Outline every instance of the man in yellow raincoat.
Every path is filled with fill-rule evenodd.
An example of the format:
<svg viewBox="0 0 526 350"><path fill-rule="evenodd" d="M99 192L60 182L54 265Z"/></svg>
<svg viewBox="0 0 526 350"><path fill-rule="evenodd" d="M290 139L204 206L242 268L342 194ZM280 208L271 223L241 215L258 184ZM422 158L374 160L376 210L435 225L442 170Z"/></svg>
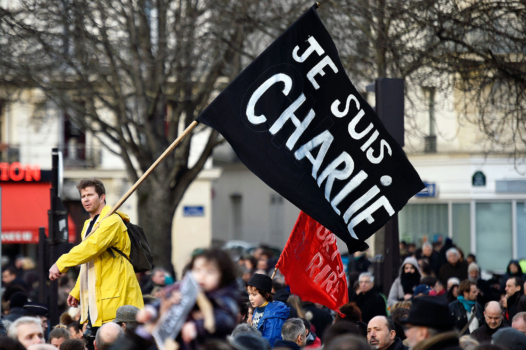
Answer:
<svg viewBox="0 0 526 350"><path fill-rule="evenodd" d="M90 219L85 222L82 233L83 241L67 254L62 255L50 269L50 279L55 280L74 266L81 265L81 272L74 288L68 297L68 306L77 307L80 302L81 312L81 323L88 321L89 328L93 328L93 336L99 326L115 319L117 309L123 305L132 305L140 308L144 307L142 294L132 265L128 260L118 253L108 250L113 247L130 257L131 243L123 220L129 221L129 217L125 213L118 212L104 219L112 208L105 203L105 189L103 183L97 179L82 179L77 187L80 193L83 206L90 215ZM98 222L99 226L90 236L89 234Z"/></svg>

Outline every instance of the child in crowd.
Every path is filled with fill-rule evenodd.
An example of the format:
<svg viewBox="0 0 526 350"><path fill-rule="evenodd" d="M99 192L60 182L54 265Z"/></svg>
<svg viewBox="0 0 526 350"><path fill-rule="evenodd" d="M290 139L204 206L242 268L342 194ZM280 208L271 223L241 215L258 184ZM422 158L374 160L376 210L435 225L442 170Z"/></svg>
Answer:
<svg viewBox="0 0 526 350"><path fill-rule="evenodd" d="M252 326L260 331L263 337L267 339L272 348L276 340L282 340L281 335L281 331L283 324L289 316L290 310L283 302L273 301L272 290L272 279L266 275L255 273L249 281L247 287L247 291L249 294L249 300L251 304L255 309L252 318Z"/></svg>
<svg viewBox="0 0 526 350"><path fill-rule="evenodd" d="M235 272L235 266L227 253L218 249L205 250L194 256L188 266L194 278L212 304L215 324L215 330L212 335L204 328L204 315L196 308L189 316L180 333L180 345L179 349L195 349L198 345L215 338L223 339L230 334L237 324L237 320L239 309L238 303L239 295ZM137 316L137 320L143 323L150 322L158 317L160 304L149 304L145 309L141 310ZM176 303L180 301L181 295L172 297ZM178 292L174 291L174 295Z"/></svg>

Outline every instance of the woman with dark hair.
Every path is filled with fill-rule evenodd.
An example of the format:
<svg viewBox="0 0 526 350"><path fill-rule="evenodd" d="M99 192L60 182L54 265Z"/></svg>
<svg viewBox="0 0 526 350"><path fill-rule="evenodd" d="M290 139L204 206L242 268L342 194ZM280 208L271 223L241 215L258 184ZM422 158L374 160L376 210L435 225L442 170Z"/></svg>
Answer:
<svg viewBox="0 0 526 350"><path fill-rule="evenodd" d="M391 287L387 303L389 308L395 304L400 301L408 300L412 298L414 290L420 284L421 274L418 263L416 259L411 257L407 257L404 261L400 268L399 276L393 283Z"/></svg>
<svg viewBox="0 0 526 350"><path fill-rule="evenodd" d="M349 321L355 323L362 321L361 311L355 302L350 302L340 307L339 311L343 314L344 314L344 317L341 317L338 313L335 320L335 322L344 321Z"/></svg>

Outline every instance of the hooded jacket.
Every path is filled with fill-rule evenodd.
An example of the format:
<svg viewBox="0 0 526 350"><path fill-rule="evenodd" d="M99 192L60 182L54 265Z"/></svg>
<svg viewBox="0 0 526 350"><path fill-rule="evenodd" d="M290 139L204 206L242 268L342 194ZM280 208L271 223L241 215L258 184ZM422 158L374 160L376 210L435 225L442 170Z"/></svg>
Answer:
<svg viewBox="0 0 526 350"><path fill-rule="evenodd" d="M410 264L415 267L415 269L421 277L421 271L420 271L418 263L416 259L412 257L407 257L402 264L399 269L399 276L395 280L392 285L390 290L387 303L388 307L391 307L398 302L404 300L404 296L405 294L403 288L401 279L405 264ZM419 285L418 282L415 287Z"/></svg>
<svg viewBox="0 0 526 350"><path fill-rule="evenodd" d="M112 254L107 250L111 247L115 247L129 257L131 250L131 242L123 220L129 222L129 216L118 211L118 214L114 214L107 218L103 219L111 210L110 206L106 204L100 215L99 228L91 235L58 259L56 263L60 272L65 273L69 268L86 263L93 260L96 278L95 283L95 293L98 318L92 323L94 327L99 327L103 324L115 320L117 308L123 305L132 305L142 309L144 305L141 291L133 267L129 261L120 254ZM84 291L82 297L80 293L80 276L70 295L80 301L81 315L81 323L86 323L88 315L88 303L83 301L88 301L88 291ZM91 220L86 220L82 232L82 238L85 234Z"/></svg>
<svg viewBox="0 0 526 350"><path fill-rule="evenodd" d="M282 302L277 301L273 301L266 306L263 315L259 321L257 329L261 332L263 338L268 340L271 347L274 347L274 342L277 340L282 340L281 334L281 330L284 323L287 319L289 315L290 309Z"/></svg>

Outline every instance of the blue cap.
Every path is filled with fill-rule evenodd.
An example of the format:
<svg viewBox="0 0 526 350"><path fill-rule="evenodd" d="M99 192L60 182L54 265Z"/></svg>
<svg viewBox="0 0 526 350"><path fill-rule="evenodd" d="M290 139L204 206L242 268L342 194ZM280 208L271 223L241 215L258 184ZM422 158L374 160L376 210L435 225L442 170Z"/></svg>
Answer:
<svg viewBox="0 0 526 350"><path fill-rule="evenodd" d="M428 295L429 293L432 289L427 285L424 284L420 285L415 288L413 296L416 296L420 294Z"/></svg>

